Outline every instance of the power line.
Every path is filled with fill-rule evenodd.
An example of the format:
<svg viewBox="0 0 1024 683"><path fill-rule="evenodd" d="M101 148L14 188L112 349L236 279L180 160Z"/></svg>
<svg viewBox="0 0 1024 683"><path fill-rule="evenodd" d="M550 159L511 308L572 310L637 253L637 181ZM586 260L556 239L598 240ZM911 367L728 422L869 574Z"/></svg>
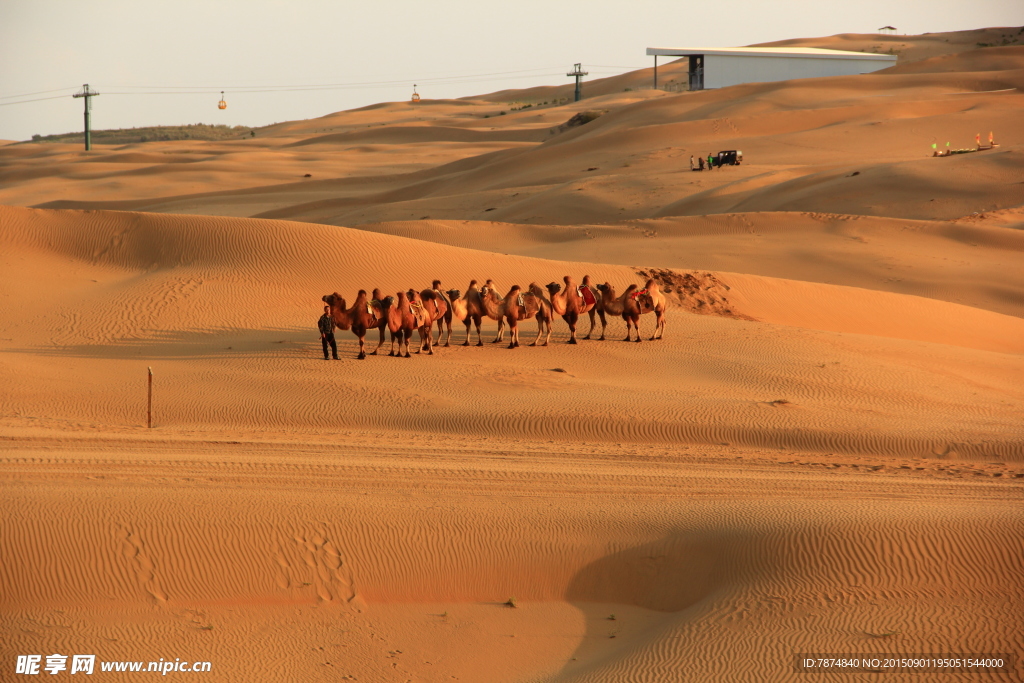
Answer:
<svg viewBox="0 0 1024 683"><path fill-rule="evenodd" d="M0 102L0 106L6 106L40 101L56 99L62 99L68 96L66 95L59 95L50 97L40 98L15 102Z"/></svg>
<svg viewBox="0 0 1024 683"><path fill-rule="evenodd" d="M284 92L310 92L355 89L375 89L390 88L407 84L409 79L400 80L370 81L330 84L258 86L240 86L236 88L216 86L145 86L113 85L108 88L136 89L136 92L122 92L106 89L104 94L126 96L149 95L206 95L226 90L233 94L246 94ZM538 73L548 68L522 70L418 79L428 85L456 85L495 81L516 80L527 78L549 76L553 78L561 75L554 72ZM12 102L0 102L0 106L5 106L64 98L66 94ZM73 89L69 87L1 97L0 99L8 99ZM619 67L605 66L597 68L609 68L634 70L639 67Z"/></svg>
<svg viewBox="0 0 1024 683"><path fill-rule="evenodd" d="M0 99L12 99L41 94L46 94L54 92L60 92L74 89L76 86L69 86L62 88L25 93L14 95L10 95L0 96Z"/></svg>
<svg viewBox="0 0 1024 683"><path fill-rule="evenodd" d="M209 86L125 85L111 84L106 87L112 88L139 89L188 90L198 91L203 90L218 91L222 89L238 92L261 92L278 90L301 89L326 89L361 86L392 85L401 85L408 84L409 78L374 81L362 81L342 83L314 84L247 85L225 86L221 85ZM482 78L520 74L524 77L535 72L552 72L560 67L554 66L530 69L483 73L457 74L447 76L427 77L416 78L417 83L424 83L448 81L460 81L471 78Z"/></svg>

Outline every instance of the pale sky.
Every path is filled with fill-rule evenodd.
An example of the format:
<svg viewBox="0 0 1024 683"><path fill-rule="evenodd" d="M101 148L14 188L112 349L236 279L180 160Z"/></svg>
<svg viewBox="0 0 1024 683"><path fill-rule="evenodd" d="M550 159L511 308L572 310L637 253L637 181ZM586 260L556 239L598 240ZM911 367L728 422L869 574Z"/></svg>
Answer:
<svg viewBox="0 0 1024 683"><path fill-rule="evenodd" d="M791 38L872 32L886 24L908 34L1024 25L1024 0L712 0L705 2L678 0L405 0L352 2L339 0L0 0L0 139L14 140L82 130L82 101L70 98L85 82L102 95L94 100L93 129L198 123L257 126L312 117L383 101L408 100L414 83L425 98L453 98L505 89L571 82L564 74L580 61L594 78L652 65L644 50L649 46L736 46ZM223 112L216 108L222 88L230 105Z"/></svg>

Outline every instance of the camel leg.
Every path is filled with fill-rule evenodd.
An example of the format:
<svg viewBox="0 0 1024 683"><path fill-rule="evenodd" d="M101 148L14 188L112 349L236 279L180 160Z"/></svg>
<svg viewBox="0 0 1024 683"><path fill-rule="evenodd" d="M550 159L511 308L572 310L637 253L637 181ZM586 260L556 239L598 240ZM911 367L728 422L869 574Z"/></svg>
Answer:
<svg viewBox="0 0 1024 683"><path fill-rule="evenodd" d="M410 349L410 342L412 334L412 330L408 329L403 331L403 340L405 347L405 358L411 358Z"/></svg>
<svg viewBox="0 0 1024 683"><path fill-rule="evenodd" d="M504 336L504 320L499 318L498 323L498 327L497 334L496 338L491 343L497 343L502 341Z"/></svg>
<svg viewBox="0 0 1024 683"><path fill-rule="evenodd" d="M483 346L482 337L481 327L482 319L475 319L475 326L478 338L478 342L476 346Z"/></svg>
<svg viewBox="0 0 1024 683"><path fill-rule="evenodd" d="M595 326L595 311L596 310L592 309L588 312L590 320L590 329L587 335L583 338L586 340L590 340L592 334Z"/></svg>
<svg viewBox="0 0 1024 683"><path fill-rule="evenodd" d="M534 342L529 345L531 346L537 346L543 333L543 327L544 323L543 319L539 314L536 317L537 320L538 330L537 336Z"/></svg>
<svg viewBox="0 0 1024 683"><path fill-rule="evenodd" d="M362 360L366 358L365 347L365 333L362 335L358 335L359 345L359 353L357 359Z"/></svg>
<svg viewBox="0 0 1024 683"><path fill-rule="evenodd" d="M425 346L423 350L427 351L428 355L433 355L432 346L432 333L431 326L427 326L426 330L425 341L426 341Z"/></svg>
<svg viewBox="0 0 1024 683"><path fill-rule="evenodd" d="M602 325L601 335L599 339L601 341L605 340L605 333L607 322L606 315L604 311L600 311L599 315Z"/></svg>
<svg viewBox="0 0 1024 683"><path fill-rule="evenodd" d="M379 342L377 346L374 350L370 355L377 355L379 350L382 346L385 340L385 330L384 326L378 326L379 334Z"/></svg>
<svg viewBox="0 0 1024 683"><path fill-rule="evenodd" d="M544 341L543 346L548 346L551 334L552 334L552 319L548 318L546 321L546 336Z"/></svg>

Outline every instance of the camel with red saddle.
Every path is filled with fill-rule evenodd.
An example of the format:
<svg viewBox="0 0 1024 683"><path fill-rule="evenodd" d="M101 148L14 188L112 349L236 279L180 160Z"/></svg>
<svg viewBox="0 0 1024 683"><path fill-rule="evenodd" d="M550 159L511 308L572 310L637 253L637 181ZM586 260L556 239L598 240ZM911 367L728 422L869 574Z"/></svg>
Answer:
<svg viewBox="0 0 1024 683"><path fill-rule="evenodd" d="M563 317L569 327L570 335L568 343L577 344L576 331L576 325L580 316L585 313L590 315L591 327L585 339L589 339L595 327L595 315L597 311L598 297L594 290L589 286L589 276L585 276L584 280L588 285L577 286L570 276L566 275L563 279L566 286L565 291L561 291L561 285L554 282L548 284L547 289L554 312ZM604 325L605 318L602 310L601 317Z"/></svg>

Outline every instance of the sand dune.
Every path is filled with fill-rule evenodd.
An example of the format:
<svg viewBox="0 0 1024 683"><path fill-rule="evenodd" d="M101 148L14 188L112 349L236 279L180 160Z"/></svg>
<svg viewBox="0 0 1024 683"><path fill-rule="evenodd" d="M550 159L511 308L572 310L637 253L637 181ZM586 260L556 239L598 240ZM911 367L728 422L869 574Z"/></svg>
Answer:
<svg viewBox="0 0 1024 683"><path fill-rule="evenodd" d="M750 321L678 311L669 324L680 332L664 343L636 345L611 343L582 355L559 344L540 355L518 354L511 369L504 349L445 351L450 360L430 365L415 391L401 391L401 367L361 365L345 375L349 386L323 376L339 400L365 406L344 421L325 415L308 384L323 373L307 364L316 354L307 340L320 293L341 292L352 300L356 289L379 287L386 292L427 284L435 277L460 290L471 279L493 278L502 287L556 281L566 273L612 282L619 289L644 279L630 267L490 254L371 232L304 224L219 218L5 208L8 272L35 293L12 318L33 323L5 327L8 349L35 367L61 355L79 372L99 361L105 377L118 376L108 403L86 403L73 393L61 395L61 412L114 425L125 418L126 405L115 408L135 369L119 366L119 358L164 359L177 368L171 422L214 426L242 377L270 374L265 388L276 400L230 411L235 423L321 428L327 425L418 430L428 428L496 436L517 425L528 425L531 433L556 437L567 428L552 417L590 411L595 419L576 423L572 432L586 439L778 445L851 452L945 451L961 427L968 394L962 380L988 385L984 400L998 404L1019 379L1019 354L1024 352L1024 322L1020 318L930 299L867 290L728 273L713 274L723 284L713 296ZM1024 453L1012 408L997 419L986 411L976 427L990 439L956 447L959 451L1019 459ZM2 370L13 388L5 406L44 413L52 388L18 379L17 362ZM872 418L877 431L866 439L850 429L862 419L841 414L846 396L866 389L871 401L889 405L894 414ZM221 389L194 396L190 388L220 357L237 359ZM910 354L922 361L903 391L888 378ZM956 366L955 378L921 394L922 377L948 374ZM70 302L52 272L71 272L77 296ZM634 386L635 373L664 366L660 381ZM679 288L669 298L680 309L701 309ZM34 274L17 266L40 261L65 265ZM801 407L765 410L761 405L778 399ZM764 361L773 367L771 389L765 389ZM609 335L624 334L622 322L611 321ZM926 421L907 431L907 414ZM493 408L482 413L469 408L483 402ZM770 355L758 348L773 337ZM343 334L343 346L350 355L351 338ZM366 258L372 254L389 255L380 262ZM742 357L741 370L726 370ZM722 380L730 387L723 404Z"/></svg>
<svg viewBox="0 0 1024 683"><path fill-rule="evenodd" d="M390 103L262 128L253 140L102 145L88 155L70 144L8 144L0 147L0 623L6 667L21 653L96 653L99 661L209 660L211 681L797 681L796 653L1010 653L1013 667L984 678L1009 682L1022 677L1024 410L1024 143L1020 129L1024 59L1015 28L923 36L843 35L785 43L899 53L897 67L867 76L749 85L695 94L646 90L650 69L586 83L583 103L557 104L571 86L500 92L462 100ZM437 277L445 290L492 278L501 291L567 276L625 287L655 278L668 298L666 338L650 342L654 315L640 319L644 342L624 343L625 323L614 316L574 347L559 317L549 347L531 348L536 323L521 321L523 347L463 345L467 330L456 320L452 345L406 359L379 354L357 361L355 336L339 332L340 361L323 361L316 326L324 293L425 288ZM742 166L691 174L689 156L742 148ZM930 158L932 142L965 148L991 129L1000 147L950 158ZM153 429L145 427L147 368L154 371ZM658 65L662 82L682 78L682 65ZM562 126L583 110L602 114L583 126ZM961 671L940 678L977 681Z"/></svg>

